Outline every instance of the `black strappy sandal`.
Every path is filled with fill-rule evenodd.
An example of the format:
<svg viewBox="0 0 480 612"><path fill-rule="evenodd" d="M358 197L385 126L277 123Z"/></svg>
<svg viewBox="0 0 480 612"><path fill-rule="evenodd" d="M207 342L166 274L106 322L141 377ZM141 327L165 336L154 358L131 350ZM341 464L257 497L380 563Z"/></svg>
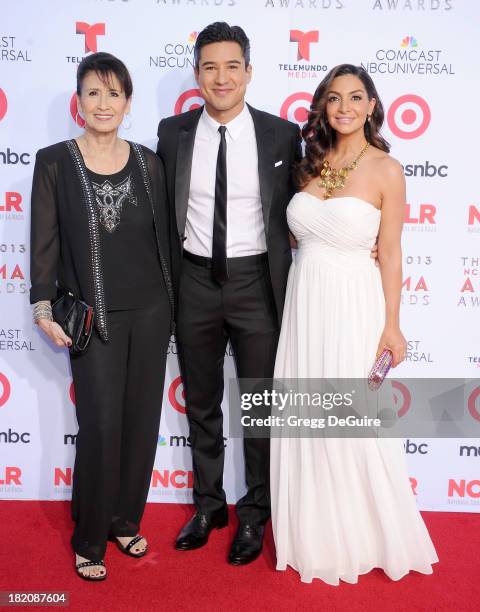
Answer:
<svg viewBox="0 0 480 612"><path fill-rule="evenodd" d="M96 562L94 561L85 561L87 562L75 563L76 572L82 579L90 581L101 581L105 579L107 575L106 572L103 575L97 576L86 575L79 571L81 568L88 567L99 566L106 567L103 561Z"/></svg>
<svg viewBox="0 0 480 612"><path fill-rule="evenodd" d="M120 550L125 554L132 557L137 558L143 557L148 551L148 544L144 536L138 535L134 537L125 547L116 536L114 538ZM142 540L143 538L146 543L145 550L138 553L134 553L131 549Z"/></svg>

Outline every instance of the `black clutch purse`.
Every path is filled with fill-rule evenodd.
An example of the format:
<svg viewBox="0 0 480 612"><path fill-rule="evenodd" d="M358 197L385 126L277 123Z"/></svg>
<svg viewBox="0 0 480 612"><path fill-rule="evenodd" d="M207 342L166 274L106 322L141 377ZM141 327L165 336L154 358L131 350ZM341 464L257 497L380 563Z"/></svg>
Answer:
<svg viewBox="0 0 480 612"><path fill-rule="evenodd" d="M60 325L67 336L71 338L72 344L69 348L71 354L77 354L85 351L89 343L93 329L94 309L84 302L78 299L69 291L66 291L52 303L52 314L54 321Z"/></svg>

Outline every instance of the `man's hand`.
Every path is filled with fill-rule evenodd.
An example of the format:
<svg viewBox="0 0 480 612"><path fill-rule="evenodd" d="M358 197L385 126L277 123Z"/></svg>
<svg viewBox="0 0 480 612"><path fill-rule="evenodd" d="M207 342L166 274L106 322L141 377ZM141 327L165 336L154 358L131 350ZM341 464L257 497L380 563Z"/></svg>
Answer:
<svg viewBox="0 0 480 612"><path fill-rule="evenodd" d="M298 247L297 241L291 232L289 232L289 237L290 245L291 249L297 249Z"/></svg>
<svg viewBox="0 0 480 612"><path fill-rule="evenodd" d="M374 259L375 263L376 266L379 267L378 254L378 245L376 241L371 250L370 255L371 258Z"/></svg>

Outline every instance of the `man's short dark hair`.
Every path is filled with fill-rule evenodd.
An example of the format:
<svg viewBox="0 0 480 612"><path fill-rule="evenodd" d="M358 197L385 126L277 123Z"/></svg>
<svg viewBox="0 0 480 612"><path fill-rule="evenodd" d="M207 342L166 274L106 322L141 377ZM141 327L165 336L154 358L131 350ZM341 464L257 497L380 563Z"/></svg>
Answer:
<svg viewBox="0 0 480 612"><path fill-rule="evenodd" d="M108 85L112 74L116 76L127 99L131 97L133 90L132 80L128 70L123 62L116 57L108 53L102 52L98 52L87 56L80 63L77 70L77 93L80 97L82 84L85 77L89 72L95 72L102 82Z"/></svg>
<svg viewBox="0 0 480 612"><path fill-rule="evenodd" d="M231 26L225 22L216 22L209 25L200 32L195 42L194 55L194 62L196 70L199 68L200 54L202 48L209 44L220 42L235 42L240 45L245 62L245 67L248 67L250 60L250 42L246 34L242 28L238 26Z"/></svg>

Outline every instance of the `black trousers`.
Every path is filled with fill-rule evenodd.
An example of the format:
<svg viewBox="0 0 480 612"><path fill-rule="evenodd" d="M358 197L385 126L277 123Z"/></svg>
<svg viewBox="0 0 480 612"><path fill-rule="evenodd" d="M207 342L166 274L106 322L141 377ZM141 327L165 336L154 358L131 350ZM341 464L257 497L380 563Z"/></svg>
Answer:
<svg viewBox="0 0 480 612"><path fill-rule="evenodd" d="M93 561L103 560L109 535L132 536L137 534L146 503L157 444L162 402L167 350L170 332L170 309L167 296L160 302L142 309L107 312L107 319L110 341L104 344L94 332L86 353L70 357L75 391L77 420L79 427L76 443L76 455L73 479L72 516L76 524L72 538L72 545L76 553Z"/></svg>
<svg viewBox="0 0 480 612"><path fill-rule="evenodd" d="M224 386L223 366L226 347L229 339L233 350L238 378L272 378L279 332L266 256L232 258L228 260L230 279L221 287L213 280L211 270L187 259L183 263L179 290L177 328L177 336L190 430L194 478L193 497L198 510L209 513L221 508L227 503L223 485L224 451L222 401ZM248 492L236 505L239 521L257 524L263 523L270 517L269 471L269 440L244 438L245 475Z"/></svg>

